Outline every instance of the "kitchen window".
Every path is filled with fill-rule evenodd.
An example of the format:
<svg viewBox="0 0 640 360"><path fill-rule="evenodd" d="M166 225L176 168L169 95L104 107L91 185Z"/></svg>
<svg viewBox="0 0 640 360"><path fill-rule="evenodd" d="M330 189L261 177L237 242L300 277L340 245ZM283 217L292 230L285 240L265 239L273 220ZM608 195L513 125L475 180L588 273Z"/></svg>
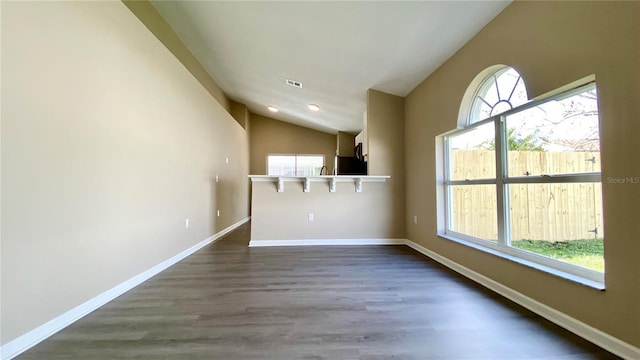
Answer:
<svg viewBox="0 0 640 360"><path fill-rule="evenodd" d="M324 166L324 155L282 155L267 155L267 174L273 176L318 176Z"/></svg>

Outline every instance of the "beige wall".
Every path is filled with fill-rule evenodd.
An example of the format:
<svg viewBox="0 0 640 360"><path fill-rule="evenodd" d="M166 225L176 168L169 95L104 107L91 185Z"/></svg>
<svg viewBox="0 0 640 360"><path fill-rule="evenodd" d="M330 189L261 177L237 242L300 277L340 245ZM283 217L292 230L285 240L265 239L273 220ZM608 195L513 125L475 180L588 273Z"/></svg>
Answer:
<svg viewBox="0 0 640 360"><path fill-rule="evenodd" d="M148 0L121 0L139 19L166 47L209 92L228 111L230 111L230 102L224 93L186 46L182 42L178 36L169 25Z"/></svg>
<svg viewBox="0 0 640 360"><path fill-rule="evenodd" d="M343 132L338 132L337 137L337 155L342 156L355 156L354 150L355 146L355 135Z"/></svg>
<svg viewBox="0 0 640 360"><path fill-rule="evenodd" d="M325 162L330 174L334 166L334 161L337 146L336 141L336 135L322 132L291 124L251 113L250 130L250 168L251 174L258 175L262 175L266 174L266 159L268 154L325 154Z"/></svg>
<svg viewBox="0 0 640 360"><path fill-rule="evenodd" d="M367 124L368 148L368 175L390 175L389 186L387 190L387 197L384 203L388 208L388 214L393 219L394 231L397 237L405 237L405 191L404 126L404 98L369 89L367 99Z"/></svg>
<svg viewBox="0 0 640 360"><path fill-rule="evenodd" d="M285 182L284 192L277 192L276 184L271 182L253 182L252 193L252 231L251 240L290 240L313 239L394 239L399 237L393 218L390 214L388 203L389 183L365 182L361 193L356 193L354 182L338 182L334 193L329 192L329 182L311 182L311 192L303 192L303 182ZM308 213L314 213L314 222L308 222Z"/></svg>
<svg viewBox="0 0 640 360"><path fill-rule="evenodd" d="M607 184L607 177L640 177L640 149L637 145L640 132L640 109L637 104L640 97L640 2L538 2L516 1L497 17L439 69L411 92L406 98L407 210L408 220L406 226L410 239L456 262L581 321L636 346L640 346L640 242L637 238L640 231L640 184ZM531 98L591 74L596 74L599 95L604 203L606 280L606 291L600 291L546 274L446 240L438 237L436 220L435 137L456 127L458 113L463 94L474 77L484 69L495 64L506 64L514 67L523 75ZM415 213L420 219L418 225L409 220Z"/></svg>
<svg viewBox="0 0 640 360"><path fill-rule="evenodd" d="M250 117L250 113L246 105L230 100L229 112L233 117L244 129L248 130L249 128Z"/></svg>
<svg viewBox="0 0 640 360"><path fill-rule="evenodd" d="M241 163L244 167L241 172L249 174L249 155L250 151L249 147L250 125L250 113L246 105L230 100L229 102L230 114L245 130L246 134L245 138L246 144L242 149L247 153L243 153L243 157L247 161ZM244 201L250 213L251 199L251 182L245 184L247 191L246 193L242 192ZM224 187L220 187L220 189L224 189ZM237 200L241 201L243 200L239 199Z"/></svg>
<svg viewBox="0 0 640 360"><path fill-rule="evenodd" d="M5 344L28 331L177 254L247 216L248 137L245 131L184 67L121 2L2 2L2 40L1 227L1 343ZM190 218L190 228L185 228L185 218Z"/></svg>

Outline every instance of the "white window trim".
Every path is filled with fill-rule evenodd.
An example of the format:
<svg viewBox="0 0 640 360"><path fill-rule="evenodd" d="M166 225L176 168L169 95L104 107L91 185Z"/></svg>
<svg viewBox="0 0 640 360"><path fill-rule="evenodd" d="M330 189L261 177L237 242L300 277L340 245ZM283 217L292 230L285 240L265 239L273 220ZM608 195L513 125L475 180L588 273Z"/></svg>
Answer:
<svg viewBox="0 0 640 360"><path fill-rule="evenodd" d="M509 184L536 183L542 184L553 183L601 182L601 173L590 173L551 175L508 177L506 166L506 158L507 152L502 143L502 138L501 134L505 133L505 121L508 116L556 99L560 96L567 97L582 92L587 88L595 85L595 76L591 75L543 95L510 110L489 118L469 124L464 128L454 130L440 136L436 141L439 164L437 171L443 173L437 176L438 212L438 235L442 237L491 254L594 288L603 290L605 281L604 273L515 248L511 247L510 241L506 235L509 231L509 213L504 209L505 203L504 198L507 194ZM498 239L497 243L457 232L451 230L451 195L450 186L457 185L483 185L496 185L498 229ZM449 136L458 135L489 123L495 123L495 145L498 156L496 156L496 177L484 179L448 180L450 174L449 143Z"/></svg>

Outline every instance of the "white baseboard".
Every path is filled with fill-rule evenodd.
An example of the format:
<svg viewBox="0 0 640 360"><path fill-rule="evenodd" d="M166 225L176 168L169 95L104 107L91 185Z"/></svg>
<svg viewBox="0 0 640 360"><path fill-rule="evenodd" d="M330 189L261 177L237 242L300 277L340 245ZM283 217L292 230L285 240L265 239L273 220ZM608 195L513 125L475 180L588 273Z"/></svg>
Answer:
<svg viewBox="0 0 640 360"><path fill-rule="evenodd" d="M251 240L248 247L286 246L318 246L347 245L406 245L406 239L399 239L377 238L375 239L306 239L284 240Z"/></svg>
<svg viewBox="0 0 640 360"><path fill-rule="evenodd" d="M504 285L444 257L414 242L407 240L406 245L462 275L507 298L558 325L597 345L625 359L640 359L640 348L634 346L603 332L548 306L526 296Z"/></svg>
<svg viewBox="0 0 640 360"><path fill-rule="evenodd" d="M0 359L5 360L12 359L22 353L100 307L171 266L204 247L214 242L231 231L250 220L249 216L210 237L151 268L108 290L49 321L0 347Z"/></svg>

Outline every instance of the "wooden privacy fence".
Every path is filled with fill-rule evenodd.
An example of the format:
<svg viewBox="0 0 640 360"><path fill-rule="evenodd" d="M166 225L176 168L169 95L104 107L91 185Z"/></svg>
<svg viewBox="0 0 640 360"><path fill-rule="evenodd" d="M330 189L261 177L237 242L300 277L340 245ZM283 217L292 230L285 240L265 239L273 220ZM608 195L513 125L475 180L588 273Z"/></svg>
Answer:
<svg viewBox="0 0 640 360"><path fill-rule="evenodd" d="M602 183L546 183L544 184L508 184L509 200L510 228L512 240L536 240L559 241L600 238L604 238L602 206ZM486 239L493 240L497 239L497 223L496 190L495 185L462 185L452 187L452 229L459 232ZM565 174L600 171L599 152L556 152L534 151L510 151L508 155L509 172L510 176L553 174ZM474 179L495 177L495 161L494 152L489 150L468 150L454 150L451 168L453 179Z"/></svg>

